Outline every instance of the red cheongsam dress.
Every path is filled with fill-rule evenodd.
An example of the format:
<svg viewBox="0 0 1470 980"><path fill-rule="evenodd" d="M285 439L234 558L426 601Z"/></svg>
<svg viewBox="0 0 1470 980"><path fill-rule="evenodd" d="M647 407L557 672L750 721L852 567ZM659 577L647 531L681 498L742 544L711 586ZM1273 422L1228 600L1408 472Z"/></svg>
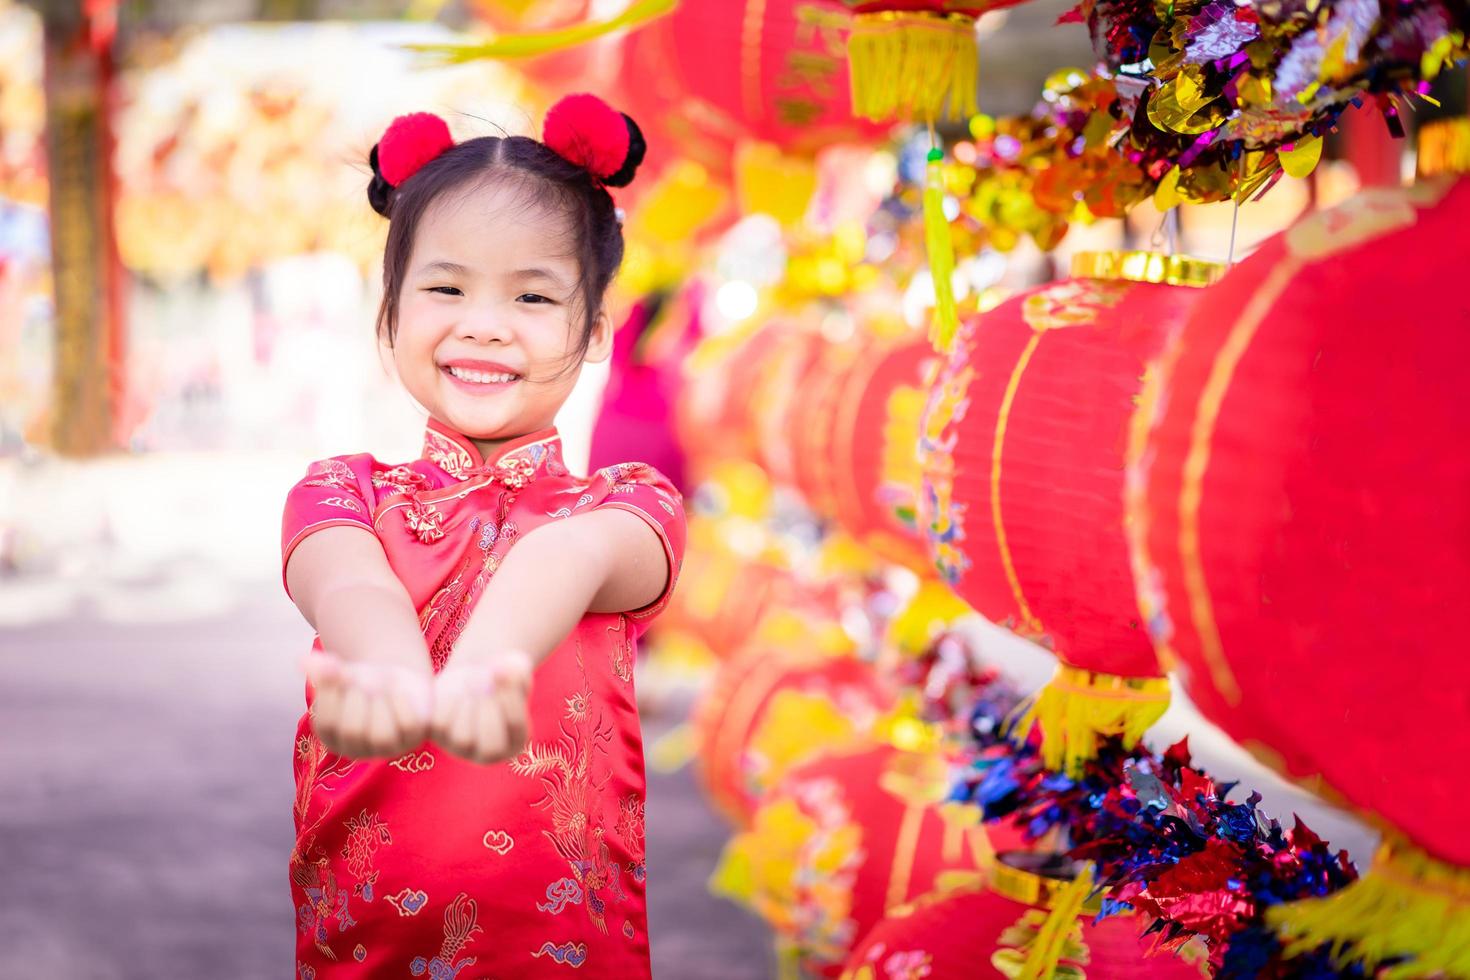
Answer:
<svg viewBox="0 0 1470 980"><path fill-rule="evenodd" d="M636 639L668 600L668 590L655 604L626 614L587 614L568 638L537 667L530 692L530 747L515 760L488 766L470 764L428 743L392 760L351 760L326 751L302 716L294 748L296 840L288 868L298 930L297 977L523 978L575 974L633 979L650 975L645 899L645 774L633 679ZM283 561L310 532L337 525L362 526L378 536L392 568L413 597L435 671L442 667L482 591L519 537L548 522L612 506L640 516L658 534L668 556L671 592L685 547L682 497L660 473L639 462L608 467L585 479L567 471L555 429L508 443L494 459L483 459L471 441L431 420L421 460L390 466L362 454L317 461L288 495L283 524Z"/></svg>

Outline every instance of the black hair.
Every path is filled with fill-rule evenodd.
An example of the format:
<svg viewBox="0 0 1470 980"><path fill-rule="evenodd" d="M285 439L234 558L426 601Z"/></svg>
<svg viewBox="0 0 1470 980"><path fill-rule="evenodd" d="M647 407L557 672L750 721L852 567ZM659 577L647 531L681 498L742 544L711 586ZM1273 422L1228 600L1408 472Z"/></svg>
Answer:
<svg viewBox="0 0 1470 980"><path fill-rule="evenodd" d="M500 176L521 182L531 202L565 214L571 225L570 234L579 270L577 292L583 324L570 367L575 367L585 357L606 290L624 258L624 242L620 218L606 186L626 186L647 152L643 135L631 118L625 116L630 134L629 152L620 171L600 180L537 140L522 136L472 138L450 146L395 188L384 179L379 168L377 145L368 156L373 175L366 192L371 206L390 221L383 262L383 293L376 324L377 333L391 348L397 337L399 299L418 225L431 205L445 195Z"/></svg>

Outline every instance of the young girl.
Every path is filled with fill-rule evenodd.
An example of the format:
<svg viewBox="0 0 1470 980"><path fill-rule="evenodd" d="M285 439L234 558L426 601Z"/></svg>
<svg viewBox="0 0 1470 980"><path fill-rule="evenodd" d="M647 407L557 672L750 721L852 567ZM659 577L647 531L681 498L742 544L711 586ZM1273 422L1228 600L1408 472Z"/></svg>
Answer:
<svg viewBox="0 0 1470 980"><path fill-rule="evenodd" d="M307 662L308 710L298 726L295 756L297 840L290 861L300 978L361 976L496 977L558 976L579 966L598 977L637 978L650 974L644 886L644 768L633 686L635 640L668 599L682 558L684 527L681 497L660 473L628 462L583 479L566 470L553 420L585 363L606 360L613 341L603 295L623 256L622 232L607 186L627 185L643 155L643 139L634 122L590 95L565 98L547 115L544 143L523 137L477 138L454 144L442 119L423 113L396 119L373 150L369 201L390 220L378 329L409 392L429 414L421 459L395 466L356 454L316 462L286 500L282 547L287 591L319 635Z"/></svg>

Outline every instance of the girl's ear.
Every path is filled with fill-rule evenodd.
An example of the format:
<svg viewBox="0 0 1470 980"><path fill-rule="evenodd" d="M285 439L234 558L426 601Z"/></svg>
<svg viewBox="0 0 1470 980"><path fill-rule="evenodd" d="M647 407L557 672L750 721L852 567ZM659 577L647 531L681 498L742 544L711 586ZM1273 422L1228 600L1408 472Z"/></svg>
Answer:
<svg viewBox="0 0 1470 980"><path fill-rule="evenodd" d="M613 348L613 337L614 331L611 319L605 307L595 317L584 363L596 364L607 361L611 355Z"/></svg>

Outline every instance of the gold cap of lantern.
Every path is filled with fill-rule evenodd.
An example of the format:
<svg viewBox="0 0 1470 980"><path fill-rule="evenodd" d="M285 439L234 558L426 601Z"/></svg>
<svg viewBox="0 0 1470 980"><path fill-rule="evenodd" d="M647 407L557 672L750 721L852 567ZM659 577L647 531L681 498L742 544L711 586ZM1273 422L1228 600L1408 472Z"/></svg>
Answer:
<svg viewBox="0 0 1470 980"><path fill-rule="evenodd" d="M1444 119L1429 123L1420 129L1418 136L1417 176L1420 180L1442 176L1470 174L1470 117Z"/></svg>
<svg viewBox="0 0 1470 980"><path fill-rule="evenodd" d="M1072 258L1071 277L1116 281L1120 280L1201 288L1211 285L1223 275L1226 267L1222 263L1181 255L1168 255L1158 252L1113 250L1079 252Z"/></svg>

